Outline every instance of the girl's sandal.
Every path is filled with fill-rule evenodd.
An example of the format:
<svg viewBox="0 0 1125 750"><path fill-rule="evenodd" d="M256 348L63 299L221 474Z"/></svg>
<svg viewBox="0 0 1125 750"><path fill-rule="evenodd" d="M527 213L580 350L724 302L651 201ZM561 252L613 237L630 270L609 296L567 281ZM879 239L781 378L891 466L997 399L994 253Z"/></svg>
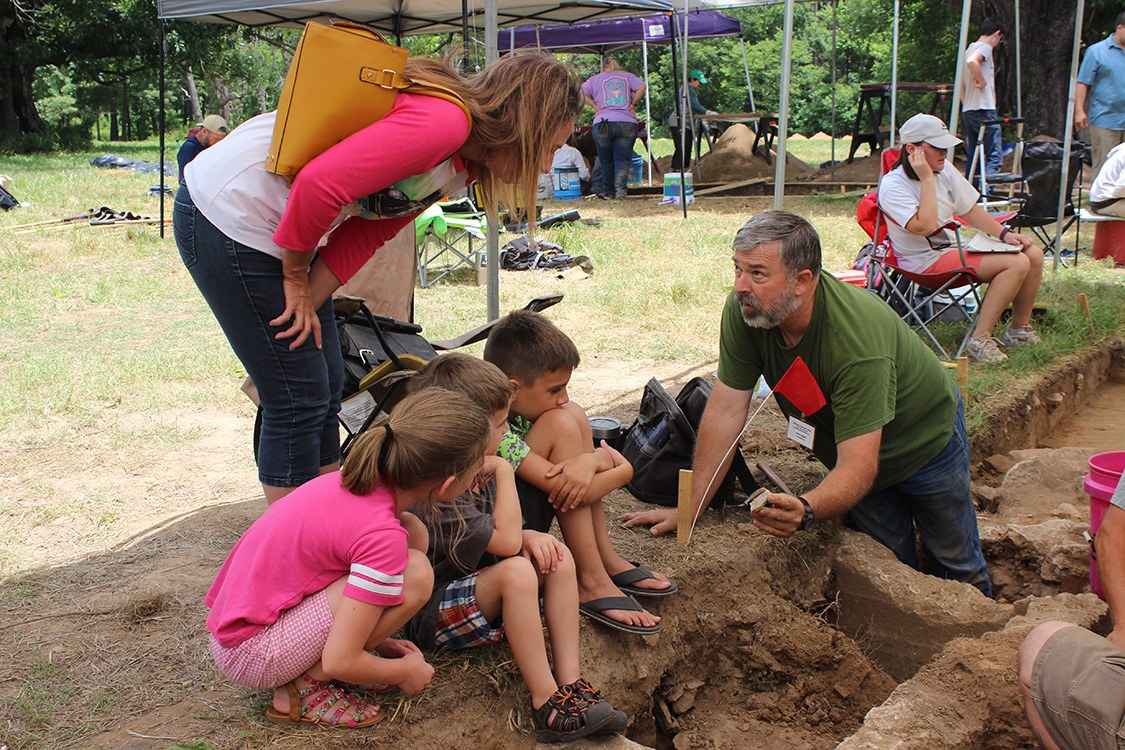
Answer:
<svg viewBox="0 0 1125 750"><path fill-rule="evenodd" d="M270 706L266 713L268 719L276 723L289 724L319 724L332 727L349 728L362 728L374 725L385 717L384 712L379 708L375 716L357 722L357 717L364 713L369 704L359 700L327 681L316 680L303 673L300 678L309 683L307 687L297 688L293 682L286 685L289 701L289 711L287 715ZM342 718L353 705L354 711L350 720L342 723ZM333 706L338 706L331 716L324 717ZM302 702L311 695L313 697L307 704Z"/></svg>

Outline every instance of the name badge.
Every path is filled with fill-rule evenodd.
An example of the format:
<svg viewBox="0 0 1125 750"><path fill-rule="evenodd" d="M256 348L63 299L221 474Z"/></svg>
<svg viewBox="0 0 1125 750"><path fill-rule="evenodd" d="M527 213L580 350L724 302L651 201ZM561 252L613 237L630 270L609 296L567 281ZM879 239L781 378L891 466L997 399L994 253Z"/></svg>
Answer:
<svg viewBox="0 0 1125 750"><path fill-rule="evenodd" d="M787 436L791 439L808 449L812 449L815 433L815 427L794 417L790 417Z"/></svg>

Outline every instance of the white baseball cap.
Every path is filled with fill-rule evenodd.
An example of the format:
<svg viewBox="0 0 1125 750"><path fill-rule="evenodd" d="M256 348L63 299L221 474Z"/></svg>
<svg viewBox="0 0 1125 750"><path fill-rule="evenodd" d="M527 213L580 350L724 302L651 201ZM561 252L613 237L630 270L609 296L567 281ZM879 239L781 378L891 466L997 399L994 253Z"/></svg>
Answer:
<svg viewBox="0 0 1125 750"><path fill-rule="evenodd" d="M962 140L950 134L945 123L937 117L927 114L917 114L906 121L900 128L900 139L902 143L907 144L927 143L935 147L947 149L962 144Z"/></svg>

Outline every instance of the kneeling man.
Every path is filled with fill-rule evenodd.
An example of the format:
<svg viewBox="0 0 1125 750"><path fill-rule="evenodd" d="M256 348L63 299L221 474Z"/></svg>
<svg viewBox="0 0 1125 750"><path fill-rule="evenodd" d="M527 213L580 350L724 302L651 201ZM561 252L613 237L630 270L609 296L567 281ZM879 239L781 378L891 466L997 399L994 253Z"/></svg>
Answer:
<svg viewBox="0 0 1125 750"><path fill-rule="evenodd" d="M874 295L821 272L821 250L817 232L804 218L782 210L755 215L737 234L733 243L735 284L722 313L718 378L700 424L694 462L693 506L697 514L709 504L713 492L703 495L716 470L723 477L732 461L728 449L741 433L759 375L775 385L799 355L806 362L828 403L813 414L803 414L782 395L777 400L783 411L811 441L814 454L831 470L821 484L802 497L774 493L770 505L754 514L757 527L781 538L809 528L814 522L848 513L851 523L892 550L901 562L918 568L915 527L936 576L970 583L991 597L988 569L981 551L974 504L970 492L969 449L960 392L940 361L892 309ZM656 536L677 528L675 508L625 514L626 526L649 524Z"/></svg>

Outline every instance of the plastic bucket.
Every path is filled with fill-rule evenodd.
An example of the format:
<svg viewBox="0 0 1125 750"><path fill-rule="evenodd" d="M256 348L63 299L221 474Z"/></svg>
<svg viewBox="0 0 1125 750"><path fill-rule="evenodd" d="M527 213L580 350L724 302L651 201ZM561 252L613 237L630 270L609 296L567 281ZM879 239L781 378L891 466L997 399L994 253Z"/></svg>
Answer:
<svg viewBox="0 0 1125 750"><path fill-rule="evenodd" d="M1090 472L1084 479L1084 489L1090 497L1090 514L1091 518L1090 533L1092 537L1096 534L1108 509L1112 497L1125 469L1125 451L1116 451L1094 455L1088 461ZM1105 593L1098 574L1095 552L1091 548L1091 590L1101 598L1105 599Z"/></svg>
<svg viewBox="0 0 1125 750"><path fill-rule="evenodd" d="M638 154L634 154L631 161L629 181L631 183L640 183L643 179L643 174L644 160L642 156Z"/></svg>
<svg viewBox="0 0 1125 750"><path fill-rule="evenodd" d="M577 167L561 167L553 169L552 178L555 200L564 201L578 199L581 195L580 179Z"/></svg>
<svg viewBox="0 0 1125 750"><path fill-rule="evenodd" d="M685 199L681 196L686 195L687 205L692 205L694 201L694 193L692 181L692 173L668 173L664 175L664 189L662 203L678 205Z"/></svg>

